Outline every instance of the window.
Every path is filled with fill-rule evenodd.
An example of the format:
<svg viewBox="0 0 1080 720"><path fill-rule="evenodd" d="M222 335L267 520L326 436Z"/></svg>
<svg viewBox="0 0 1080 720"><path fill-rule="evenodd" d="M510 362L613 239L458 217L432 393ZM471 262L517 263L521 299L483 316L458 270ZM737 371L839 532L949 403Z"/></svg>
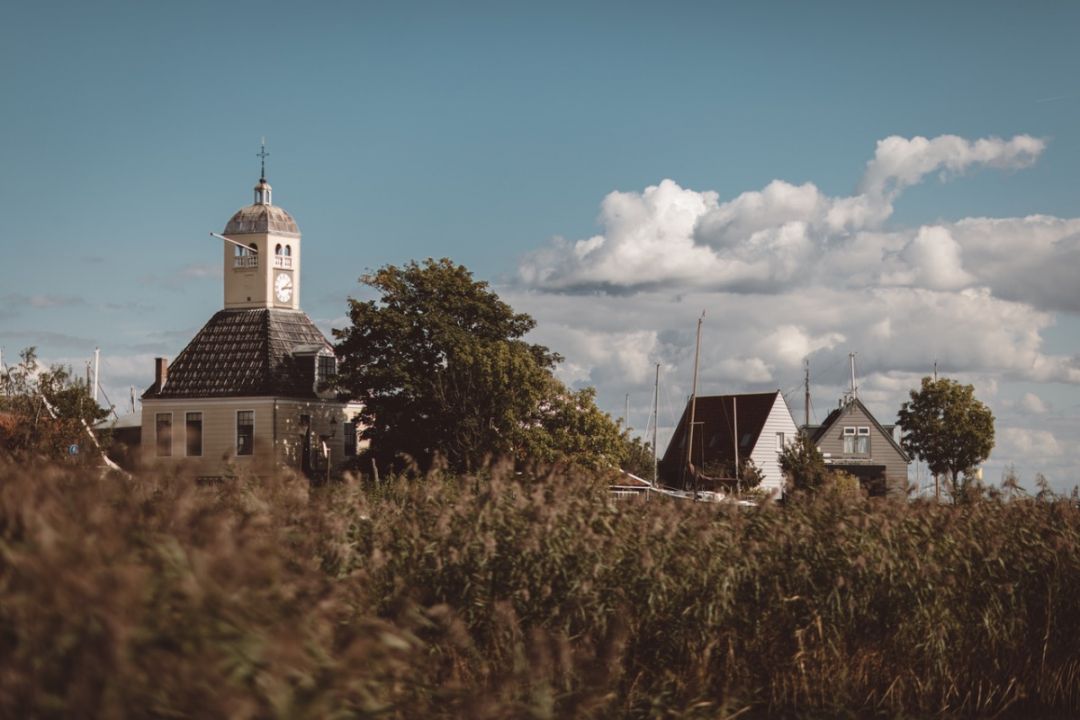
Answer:
<svg viewBox="0 0 1080 720"><path fill-rule="evenodd" d="M201 412L186 412L185 428L186 448L186 455L192 457L197 457L202 455L202 426L203 420Z"/></svg>
<svg viewBox="0 0 1080 720"><path fill-rule="evenodd" d="M172 453L172 413L156 413L156 445L158 457L169 457Z"/></svg>
<svg viewBox="0 0 1080 720"><path fill-rule="evenodd" d="M336 376L337 372L337 357L330 355L319 355L317 359L318 363L316 385L320 384Z"/></svg>
<svg viewBox="0 0 1080 720"><path fill-rule="evenodd" d="M253 455L254 423L254 411L238 411L237 416L236 439L236 455Z"/></svg>
<svg viewBox="0 0 1080 720"><path fill-rule="evenodd" d="M845 427L843 430L843 452L846 454L869 454L870 429L867 425L862 427Z"/></svg>
<svg viewBox="0 0 1080 720"><path fill-rule="evenodd" d="M282 246L280 243L275 246L275 255L279 255L279 256L283 254L282 250Z"/></svg>
<svg viewBox="0 0 1080 720"><path fill-rule="evenodd" d="M355 456L357 452L357 427L355 422L345 422L343 426L344 456L349 457Z"/></svg>
<svg viewBox="0 0 1080 720"><path fill-rule="evenodd" d="M287 257L291 257L291 245L286 245L284 249L284 255Z"/></svg>
<svg viewBox="0 0 1080 720"><path fill-rule="evenodd" d="M782 453L785 446L785 433L781 432L776 432L776 453Z"/></svg>

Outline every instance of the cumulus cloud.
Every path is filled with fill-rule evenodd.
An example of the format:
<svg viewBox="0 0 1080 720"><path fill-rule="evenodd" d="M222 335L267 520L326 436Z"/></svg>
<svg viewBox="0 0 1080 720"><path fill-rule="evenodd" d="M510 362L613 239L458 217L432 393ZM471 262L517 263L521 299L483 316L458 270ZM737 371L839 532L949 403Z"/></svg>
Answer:
<svg viewBox="0 0 1080 720"><path fill-rule="evenodd" d="M868 163L860 187L863 193L876 196L885 196L897 193L904 188L921 182L927 175L937 172L959 174L974 166L985 166L1001 168L1023 168L1033 163L1045 149L1045 141L1026 135L1019 135L1009 140L992 137L971 141L955 135L944 135L929 139L919 136L912 138L892 136L879 141L873 158Z"/></svg>
<svg viewBox="0 0 1080 720"><path fill-rule="evenodd" d="M994 452L995 458L1007 462L1019 462L1045 459L1059 456L1063 454L1063 448L1051 431L1021 427L1007 427L998 429L998 445Z"/></svg>
<svg viewBox="0 0 1080 720"><path fill-rule="evenodd" d="M1028 392L1023 395L1019 404L1021 409L1025 412L1034 415L1040 415L1048 412L1048 406L1038 395Z"/></svg>
<svg viewBox="0 0 1080 720"><path fill-rule="evenodd" d="M1021 168L1035 161L1045 147L1044 141L1021 134L1009 140L987 138L971 141L951 135L931 139L890 137L879 142L874 158L869 161L857 196L830 197L812 183L796 185L780 180L721 203L716 192L689 190L669 178L640 192L612 192L602 201L599 219L603 233L574 242L559 239L527 256L519 267L519 278L531 287L557 291L630 293L671 284L752 293L781 292L813 282L867 286L885 284L952 290L988 281L1014 299L1041 292L1025 290L1024 279L1031 273L1010 274L999 263L1002 253L1023 241L1028 230L1038 234L1040 251L1020 264L1027 271L1047 270L1047 260L1080 260L1080 244L1074 224L1055 225L1033 217L1000 227L1001 239L990 223L945 224L890 232L881 230L902 190L935 172L955 174L973 167ZM965 265L969 242L976 262L982 274ZM1060 290L1068 279L1060 269L1053 289ZM1080 296L1074 290L1071 295L1080 306Z"/></svg>

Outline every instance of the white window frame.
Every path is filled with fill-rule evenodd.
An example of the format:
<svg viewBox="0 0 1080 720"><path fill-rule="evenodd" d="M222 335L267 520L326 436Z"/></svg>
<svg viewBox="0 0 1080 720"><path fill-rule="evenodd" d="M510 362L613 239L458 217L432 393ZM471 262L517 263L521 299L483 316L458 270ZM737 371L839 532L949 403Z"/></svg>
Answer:
<svg viewBox="0 0 1080 720"><path fill-rule="evenodd" d="M776 440L776 452L781 454L786 446L786 434L783 432L775 432Z"/></svg>
<svg viewBox="0 0 1080 720"><path fill-rule="evenodd" d="M870 455L870 430L869 426L847 426L843 428L843 437L844 443L843 452L848 455ZM851 438L850 445L851 450L848 447L848 438ZM865 449L860 449L860 446L865 442Z"/></svg>

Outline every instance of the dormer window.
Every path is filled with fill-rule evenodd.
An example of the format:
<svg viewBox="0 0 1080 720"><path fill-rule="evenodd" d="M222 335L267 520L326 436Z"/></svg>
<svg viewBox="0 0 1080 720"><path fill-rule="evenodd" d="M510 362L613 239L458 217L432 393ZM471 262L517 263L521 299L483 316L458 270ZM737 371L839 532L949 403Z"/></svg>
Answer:
<svg viewBox="0 0 1080 720"><path fill-rule="evenodd" d="M317 364L316 385L317 387L323 383L337 376L337 360L336 356L330 355L319 355L317 358Z"/></svg>

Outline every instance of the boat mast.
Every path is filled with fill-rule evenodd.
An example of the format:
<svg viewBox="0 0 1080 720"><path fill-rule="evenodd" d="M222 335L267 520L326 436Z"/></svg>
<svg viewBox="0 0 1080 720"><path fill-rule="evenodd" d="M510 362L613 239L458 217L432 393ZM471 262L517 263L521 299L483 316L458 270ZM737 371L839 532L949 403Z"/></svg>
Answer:
<svg viewBox="0 0 1080 720"><path fill-rule="evenodd" d="M696 412L696 391L698 376L699 355L702 325L705 314L704 309L701 316L698 320L697 325L692 387L688 433L687 453L686 460L686 469L688 469L692 463L692 448L694 427Z"/></svg>
<svg viewBox="0 0 1080 720"><path fill-rule="evenodd" d="M738 493L740 480L739 449L738 421L737 410L737 395L732 395L733 403L734 431L734 447L735 469L736 489Z"/></svg>
<svg viewBox="0 0 1080 720"><path fill-rule="evenodd" d="M658 481L658 465L657 442L658 408L658 397L659 379L660 363L656 363L654 391L653 426L652 440L653 458L653 484L656 488Z"/></svg>

